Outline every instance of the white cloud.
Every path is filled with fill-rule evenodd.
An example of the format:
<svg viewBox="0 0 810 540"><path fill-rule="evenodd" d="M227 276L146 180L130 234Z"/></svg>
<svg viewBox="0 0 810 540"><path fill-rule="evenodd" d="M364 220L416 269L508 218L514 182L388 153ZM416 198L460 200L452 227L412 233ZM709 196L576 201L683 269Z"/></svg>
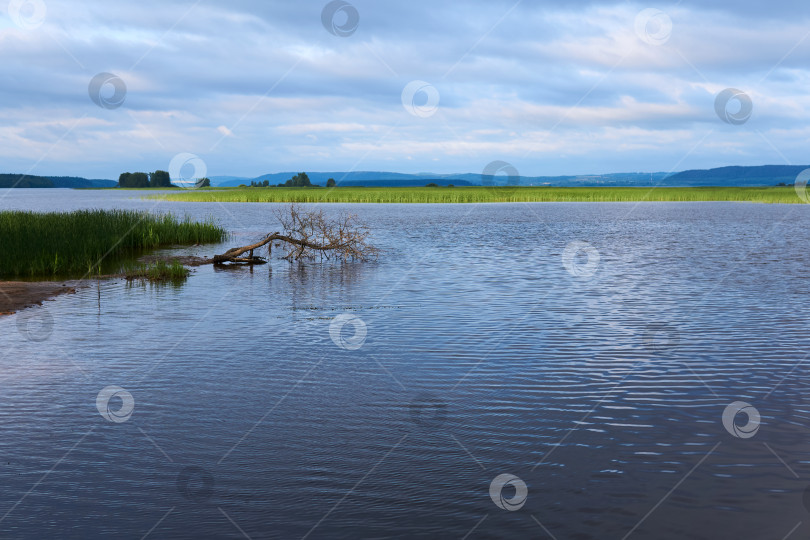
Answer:
<svg viewBox="0 0 810 540"><path fill-rule="evenodd" d="M478 171L478 161L516 160L524 174L556 174L666 168L682 161L682 168L727 164L808 160L803 145L810 124L808 16L800 8L764 10L749 2L715 3L711 9L687 1L667 11L674 24L670 40L658 47L641 41L634 31L634 16L646 6L603 2L573 2L553 7L524 3L497 23L515 3L495 1L472 8L462 2L390 4L357 0L362 22L356 34L344 39L325 32L320 20L321 2L286 3L238 0L227 6L165 2L113 3L91 0L50 3L44 25L26 32L5 22L0 30L0 155L8 172L27 170L39 161L34 173L116 177L122 170L162 168L177 152L190 151L204 157L213 174L255 175L276 170L383 168L415 172L440 167L436 172ZM729 86L744 90L754 100L753 118L741 127L724 124L714 113L714 95ZM430 81L442 94L438 112L430 118L414 118L402 109L400 91L412 80ZM109 111L92 104L86 90L91 77L106 70L126 81L127 95L123 107ZM694 149L709 131L714 134Z"/></svg>

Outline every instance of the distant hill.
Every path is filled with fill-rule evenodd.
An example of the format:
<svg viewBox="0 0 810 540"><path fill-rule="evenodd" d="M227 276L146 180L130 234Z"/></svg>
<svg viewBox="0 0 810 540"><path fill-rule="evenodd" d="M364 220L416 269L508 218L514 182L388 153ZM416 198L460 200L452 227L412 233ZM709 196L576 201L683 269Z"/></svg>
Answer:
<svg viewBox="0 0 810 540"><path fill-rule="evenodd" d="M55 187L53 181L46 177L32 176L20 174L0 174L0 188L51 188Z"/></svg>
<svg viewBox="0 0 810 540"><path fill-rule="evenodd" d="M689 170L677 173L655 172L636 172L601 174L557 176L520 176L518 184L524 186L553 186L557 187L628 186L671 186L675 187L722 186L772 186L782 183L792 185L800 172L810 166L765 165L761 166L734 166L703 170ZM342 186L423 186L430 182L442 185L453 184L459 186L482 185L482 175L473 173L449 174L422 173L412 174L385 172L357 171L353 172L306 172L314 184L325 185L328 178L333 178ZM234 186L267 180L273 185L282 183L297 173L283 172L263 175L256 178L228 180L214 185ZM498 175L493 178L496 184L503 185L508 181L506 176Z"/></svg>
<svg viewBox="0 0 810 540"><path fill-rule="evenodd" d="M438 183L435 179L446 180L445 175L429 175L382 172L359 171L353 172L306 172L312 183L324 186L329 178L333 178L341 185L347 186L354 185L397 186L403 186L402 182L415 182L407 185L422 186L430 182ZM251 181L260 182L267 180L272 185L283 183L302 171L295 172L285 172L266 174L253 178L247 178L231 177L225 181L218 179L230 177L211 177L212 184L219 186L237 186L241 184L249 185Z"/></svg>
<svg viewBox="0 0 810 540"><path fill-rule="evenodd" d="M54 183L54 187L61 188L89 188L110 187L114 187L118 185L118 182L113 180L97 179L88 179L81 177L47 177Z"/></svg>
<svg viewBox="0 0 810 540"><path fill-rule="evenodd" d="M113 187L117 185L117 181L107 180L89 179L78 177L48 177L18 174L0 174L0 188L80 188L103 187Z"/></svg>
<svg viewBox="0 0 810 540"><path fill-rule="evenodd" d="M255 180L255 178L246 177L230 176L210 176L209 178L213 186L237 186L241 184L249 185L251 180Z"/></svg>
<svg viewBox="0 0 810 540"><path fill-rule="evenodd" d="M402 179L376 180L344 180L337 185L348 187L356 186L373 187L423 187L429 183L433 183L439 186L446 186L450 185L459 186L473 186L470 182L464 180L424 177L426 178ZM325 185L324 181L321 185Z"/></svg>
<svg viewBox="0 0 810 540"><path fill-rule="evenodd" d="M770 186L782 183L793 185L797 176L810 165L765 165L763 166L732 166L703 170L688 170L672 175L666 179L666 185L679 186Z"/></svg>
<svg viewBox="0 0 810 540"><path fill-rule="evenodd" d="M521 176L518 184L525 186L583 187L594 186L648 186L655 185L665 180L670 174L662 172L647 173L637 172L619 173L568 176ZM492 181L497 184L506 184L507 178L503 176L496 176ZM475 178L475 184L481 185L481 175L459 175L464 178L471 176Z"/></svg>
<svg viewBox="0 0 810 540"><path fill-rule="evenodd" d="M334 178L339 185L346 186L410 187L423 186L429 183L435 183L439 185L473 186L482 184L482 175L472 173L450 174L422 173L414 174L367 171L341 172L307 172L312 183L324 186L329 178ZM521 176L518 184L539 186L546 185L556 186L631 185L652 185L666 177L668 173L617 173L619 174L540 177ZM267 180L272 186L282 183L298 173L292 172L266 174L253 178L229 177L211 177L214 186L237 186L241 184L249 185L251 181L260 182ZM495 176L494 180L495 184L505 184L507 180L506 176Z"/></svg>
<svg viewBox="0 0 810 540"><path fill-rule="evenodd" d="M557 176L520 176L519 185L526 186L583 187L596 186L671 186L675 187L706 186L773 186L781 183L792 185L800 172L810 167L806 165L765 165L761 166L732 166L703 170L689 170L672 174L663 172L642 172ZM440 185L473 186L482 184L482 175L474 173L446 174L424 173L413 174L378 171L326 172L306 172L313 184L324 186L329 178L334 178L341 186L396 187L414 187L434 183ZM13 174L0 174L0 188L92 188L117 186L117 181L64 176L44 176ZM235 176L211 176L212 186L228 186L249 185L251 181L262 182L266 180L272 185L284 183L298 172L279 172L252 178ZM507 181L506 176L498 175L494 177L495 184L504 185Z"/></svg>

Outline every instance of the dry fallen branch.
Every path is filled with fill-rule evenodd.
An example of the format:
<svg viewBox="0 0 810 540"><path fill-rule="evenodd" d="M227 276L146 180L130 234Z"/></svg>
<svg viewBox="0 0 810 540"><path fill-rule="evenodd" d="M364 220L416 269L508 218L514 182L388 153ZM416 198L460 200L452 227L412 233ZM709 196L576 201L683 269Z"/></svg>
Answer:
<svg viewBox="0 0 810 540"><path fill-rule="evenodd" d="M283 231L269 234L259 241L251 245L229 249L224 254L218 255L209 261L215 264L233 263L250 264L262 264L266 262L264 258L254 255L255 250L267 246L269 256L272 252L273 244L284 246L285 252L284 258L290 261L314 258L348 260L369 260L377 257L379 250L368 243L369 229L353 214L343 214L331 219L324 215L323 210L304 210L298 205L293 204L285 211L275 211L276 216L282 224Z"/></svg>

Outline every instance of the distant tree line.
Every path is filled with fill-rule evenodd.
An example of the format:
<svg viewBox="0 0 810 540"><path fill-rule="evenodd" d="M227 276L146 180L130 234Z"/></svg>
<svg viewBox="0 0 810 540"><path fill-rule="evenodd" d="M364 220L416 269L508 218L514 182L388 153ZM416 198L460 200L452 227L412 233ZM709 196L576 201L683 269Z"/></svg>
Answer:
<svg viewBox="0 0 810 540"><path fill-rule="evenodd" d="M285 182L277 184L272 187L322 187L312 183L305 171L297 174ZM239 187L271 187L269 181L270 180L258 181L251 181L249 186L243 184ZM334 187L336 184L334 179L330 178L327 182L326 187Z"/></svg>
<svg viewBox="0 0 810 540"><path fill-rule="evenodd" d="M137 172L133 173L127 172L119 175L118 186L124 188L151 188L176 187L171 183L170 174L166 171L158 170L151 173ZM210 187L210 180L207 178L203 178L197 181L197 187Z"/></svg>
<svg viewBox="0 0 810 540"><path fill-rule="evenodd" d="M0 188L51 188L55 186L51 179L44 177L15 174L0 174Z"/></svg>
<svg viewBox="0 0 810 540"><path fill-rule="evenodd" d="M277 185L280 187L308 187L313 186L308 176L305 172L302 172L297 174L283 184Z"/></svg>
<svg viewBox="0 0 810 540"><path fill-rule="evenodd" d="M170 187L172 186L168 172L159 170L152 173L139 172L129 173L131 172L122 173L119 177L119 187L128 188Z"/></svg>
<svg viewBox="0 0 810 540"><path fill-rule="evenodd" d="M111 187L114 185L114 181L104 180L93 180L81 177L61 176L45 177L33 175L15 174L0 174L0 189L9 188L78 188Z"/></svg>

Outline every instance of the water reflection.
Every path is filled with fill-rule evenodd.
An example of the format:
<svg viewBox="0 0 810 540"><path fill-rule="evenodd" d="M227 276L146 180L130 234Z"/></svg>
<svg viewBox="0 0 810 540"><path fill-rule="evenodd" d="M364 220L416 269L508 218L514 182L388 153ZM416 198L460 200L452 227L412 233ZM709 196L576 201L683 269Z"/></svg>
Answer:
<svg viewBox="0 0 810 540"><path fill-rule="evenodd" d="M389 251L377 263L291 263L276 259L255 268L199 266L182 287L132 286L113 280L45 304L53 320L51 335L39 342L25 339L13 317L0 318L3 346L0 452L3 456L0 535L25 538L121 536L195 538L202 536L344 538L522 537L601 538L802 538L810 534L805 502L810 470L805 454L810 416L805 359L809 351L805 237L810 209L798 206L788 221L778 205L694 204L550 204L457 206L360 205L352 207L372 226L377 244ZM252 238L270 229L267 205L179 205L174 211L217 216L239 237ZM96 409L98 392L113 385L130 392L136 406L126 423L107 422ZM734 402L746 402L759 413L759 426L750 438L738 437L723 424L724 412ZM110 194L77 201L69 191L59 204L140 207L144 202ZM599 252L598 266L579 256L563 257L571 242L584 242ZM243 243L233 238L221 246L185 247L182 254L208 256ZM49 194L26 202L47 208ZM25 197L12 193L11 204L23 204ZM745 414L731 419L745 427Z"/></svg>

